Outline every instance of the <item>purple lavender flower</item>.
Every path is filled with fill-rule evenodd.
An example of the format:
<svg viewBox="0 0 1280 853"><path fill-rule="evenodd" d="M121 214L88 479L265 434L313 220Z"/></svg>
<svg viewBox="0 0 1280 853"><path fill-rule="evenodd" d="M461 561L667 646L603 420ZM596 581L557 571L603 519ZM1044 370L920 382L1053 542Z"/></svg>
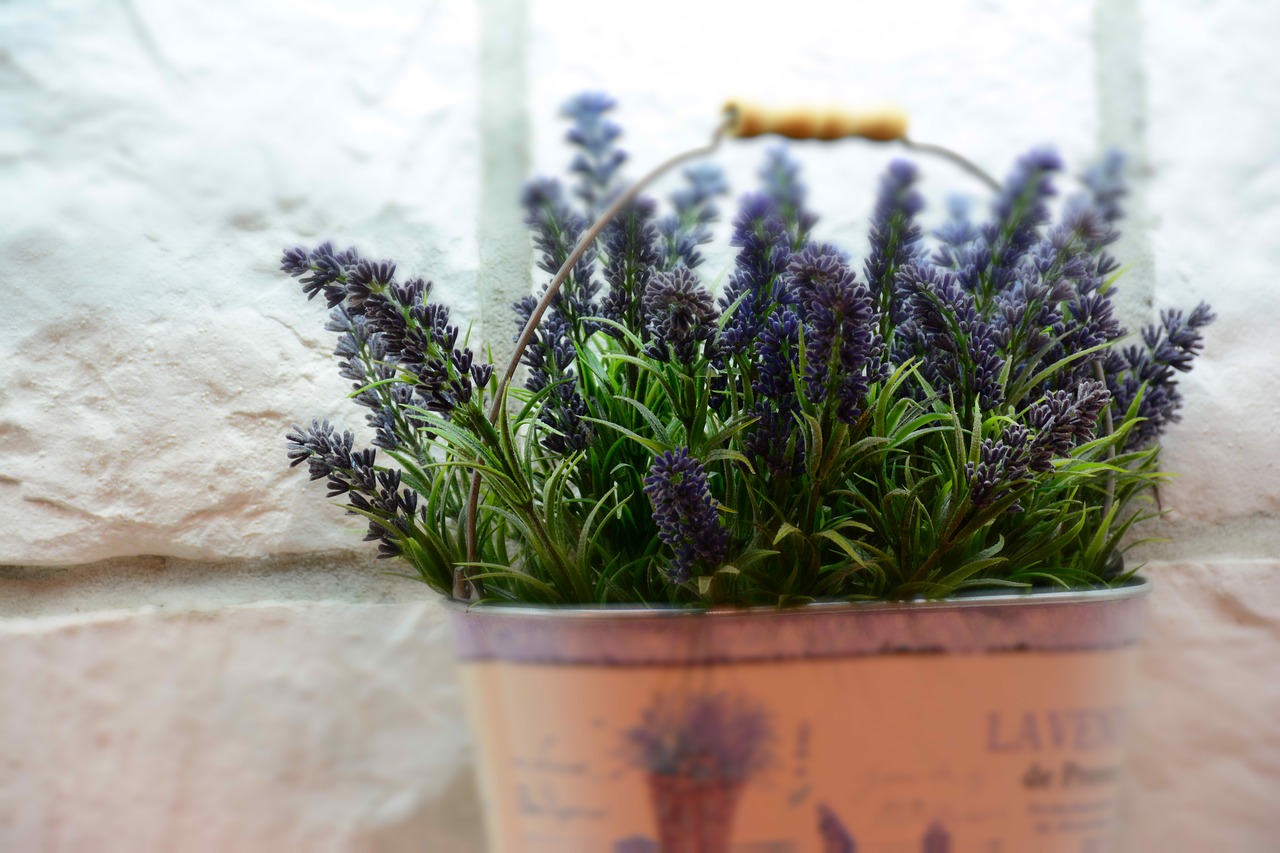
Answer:
<svg viewBox="0 0 1280 853"><path fill-rule="evenodd" d="M1044 473L1053 470L1052 461L1056 458L1068 458L1076 446L1094 438L1101 413L1111 400L1111 394L1103 382L1088 381L1082 383L1073 390L1060 390L1051 392L1027 410L1026 422L1035 431L1029 449L1029 466L1032 471Z"/></svg>
<svg viewBox="0 0 1280 853"><path fill-rule="evenodd" d="M310 251L302 247L287 249L283 253L281 269L293 277L301 279L304 293L310 300L321 293L325 296L327 307L332 308L341 303L346 297L345 281L348 269L360 261L354 249L338 253L334 251L331 243L326 241Z"/></svg>
<svg viewBox="0 0 1280 853"><path fill-rule="evenodd" d="M656 275L650 282L645 292L643 311L650 340L645 354L662 362L673 356L679 364L690 365L697 359L700 349L715 356L716 322L718 318L713 296L698 280L695 274L686 267L678 267L672 271Z"/></svg>
<svg viewBox="0 0 1280 853"><path fill-rule="evenodd" d="M1088 168L1082 176L1082 181L1090 191L1092 203L1107 223L1113 223L1119 220L1124 214L1119 202L1129 192L1125 175L1126 158L1123 152L1114 148L1107 151L1101 161Z"/></svg>
<svg viewBox="0 0 1280 853"><path fill-rule="evenodd" d="M984 238L984 231L973 223L969 214L970 202L966 197L955 195L948 200L949 218L933 235L941 241L930 259L931 263L955 274L958 283L966 292L975 293L979 290L981 274L991 263L991 250ZM898 292L898 282L895 283L892 318L894 325L900 325L908 320L903 305L907 295ZM916 262L923 264L923 258Z"/></svg>
<svg viewBox="0 0 1280 853"><path fill-rule="evenodd" d="M567 134L568 141L579 149L570 166L570 171L581 176L576 193L586 203L589 215L593 218L605 207L609 198L615 190L618 169L626 159L626 154L615 146L622 132L618 125L604 116L617 105L607 94L586 92L574 97L563 106L562 113L574 122Z"/></svg>
<svg viewBox="0 0 1280 853"><path fill-rule="evenodd" d="M398 435L395 412L401 408L409 406L413 403L411 390L404 386L395 386L391 392L391 400L385 405L379 407L365 417L369 425L375 431L375 436L371 443L376 447L386 450L399 450L403 448L403 443Z"/></svg>
<svg viewBox="0 0 1280 853"><path fill-rule="evenodd" d="M773 314L762 331L756 345L758 372L752 387L756 393L779 408L790 408L796 398L793 372L799 360L800 319L793 307L787 306Z"/></svg>
<svg viewBox="0 0 1280 853"><path fill-rule="evenodd" d="M522 204L526 211L525 224L529 227L536 247L540 252L538 267L549 275L555 275L573 251L589 224L582 216L572 210L564 198L560 185L554 180L544 179L532 182L526 187L522 197ZM575 265L562 285L558 298L567 299L572 313L580 317L595 315L594 299L599 289L599 284L593 281L596 253L594 246L586 251Z"/></svg>
<svg viewBox="0 0 1280 853"><path fill-rule="evenodd" d="M1192 364L1203 348L1203 335L1200 330L1216 318L1207 304L1202 302L1187 316L1180 310L1165 310L1161 312L1161 329L1153 325L1144 331L1143 339L1152 352L1154 359L1180 372L1190 372Z"/></svg>
<svg viewBox="0 0 1280 853"><path fill-rule="evenodd" d="M1069 282L1061 278L1049 281L1032 271L1025 271L1024 275L995 297L993 306L994 312L990 321L1002 350L1013 360L1015 372L1028 368L1031 357L1044 359L1046 348L1052 346L1053 338L1063 334L1063 316L1060 306L1063 301L1071 298L1074 292ZM1061 346L1048 357L1053 360L1061 356Z"/></svg>
<svg viewBox="0 0 1280 853"><path fill-rule="evenodd" d="M351 314L363 314L365 301L373 294L382 292L394 281L395 263L390 261L374 262L362 258L353 247L339 253L334 251L331 243L326 242L309 251L302 247L284 250L281 270L301 280L304 292L310 299L322 292L330 309L342 303Z"/></svg>
<svg viewBox="0 0 1280 853"><path fill-rule="evenodd" d="M1011 423L1002 433L998 440L984 439L980 447L980 458L978 464L966 463L966 473L970 487L970 500L975 507L985 507L1028 480L1031 460L1031 447L1030 434L1026 427ZM1019 511L1020 507L1015 503L1008 511Z"/></svg>
<svg viewBox="0 0 1280 853"><path fill-rule="evenodd" d="M780 295L780 280L787 268L791 254L789 240L776 204L765 195L753 194L744 198L733 224L735 228L729 244L740 249L735 261L735 266L721 299L721 310L733 312L726 325L723 336L726 347L734 351L749 351Z"/></svg>
<svg viewBox="0 0 1280 853"><path fill-rule="evenodd" d="M1143 332L1143 347L1129 346L1122 353L1112 349L1103 365L1107 383L1119 412L1126 412L1141 393L1138 415L1143 419L1132 431L1126 443L1126 449L1135 449L1149 446L1159 439L1169 424L1180 420L1181 394L1177 388L1176 372L1188 372L1203 347L1203 328L1214 320L1215 316L1207 304L1201 303L1188 316L1177 310L1162 311L1160 325L1151 324Z"/></svg>
<svg viewBox="0 0 1280 853"><path fill-rule="evenodd" d="M762 460L768 471L776 477L797 475L803 469L804 446L794 441L796 422L799 404L793 372L799 360L801 322L794 308L786 306L776 312L769 318L756 343L756 377L752 386L759 398L751 414L758 420L747 432L744 443L746 451Z"/></svg>
<svg viewBox="0 0 1280 853"><path fill-rule="evenodd" d="M663 251L662 269L671 270L679 263L693 270L703 261L698 246L708 243L712 238L710 224L718 219L719 211L714 202L714 197L727 193L728 187L721 170L711 163L702 163L685 170L684 175L689 186L672 193L671 199L675 212L663 218L658 225Z"/></svg>
<svg viewBox="0 0 1280 853"><path fill-rule="evenodd" d="M956 194L949 197L947 202L948 218L933 234L941 243L933 257L933 262L954 271L961 267L961 254L967 247L981 239L982 234L970 217L971 201L968 197Z"/></svg>
<svg viewBox="0 0 1280 853"><path fill-rule="evenodd" d="M797 440L796 423L796 414L799 410L798 403L793 402L790 406L780 407L760 400L750 412L757 420L750 428L744 440L744 449L763 463L763 467L772 476L777 478L798 476L804 469L805 454L803 443Z"/></svg>
<svg viewBox="0 0 1280 853"><path fill-rule="evenodd" d="M575 371L571 368L578 354L571 336L571 323L553 306L543 316L532 341L525 351L522 361L529 369L525 387L534 392L546 392L539 416L539 421L552 429L541 438L544 447L556 453L576 452L587 447L593 436L593 430L583 418L587 413L586 403L577 391ZM523 330L538 302L532 295L514 304L517 327Z"/></svg>
<svg viewBox="0 0 1280 853"><path fill-rule="evenodd" d="M282 257L281 270L293 277L301 277L310 271L310 253L303 247L285 248ZM311 293L309 297L315 295Z"/></svg>
<svg viewBox="0 0 1280 853"><path fill-rule="evenodd" d="M576 358L576 352L570 336L570 326L568 320L553 308L549 308L544 314L535 331L534 338L522 357L522 363L529 368L526 384L527 389L534 392L541 391L565 375ZM539 300L529 294L513 304L517 334L524 329Z"/></svg>
<svg viewBox="0 0 1280 853"><path fill-rule="evenodd" d="M380 541L378 558L390 558L402 554L396 536L409 534L411 521L417 509L417 495L408 489L400 489L400 471L379 471L375 465L376 456L373 449L353 451L353 436L349 431L339 434L328 421L313 420L309 428L295 424L287 437L287 453L292 467L307 461L311 480L328 478L328 497L345 496L351 511L359 510L377 516L380 520L370 520L366 541Z"/></svg>
<svg viewBox="0 0 1280 853"><path fill-rule="evenodd" d="M313 420L310 429L294 424L287 436L287 454L292 468L307 461L311 481L328 477L336 470L351 469L351 456L354 438L350 431L339 434L327 420ZM339 483L331 486L330 497L347 492L350 487L348 483Z"/></svg>
<svg viewBox="0 0 1280 853"><path fill-rule="evenodd" d="M893 338L893 329L906 321L905 295L896 284L897 270L921 260L923 252L919 245L923 233L914 218L924 206L924 199L914 187L919 176L914 165L904 160L893 160L881 179L881 189L877 198L870 231L870 253L864 266L867 285L876 301L879 317L879 336L887 341Z"/></svg>
<svg viewBox="0 0 1280 853"><path fill-rule="evenodd" d="M810 401L820 405L833 395L836 400L836 417L852 425L857 419L870 382L879 378L868 373L882 343L875 331L880 319L872 295L866 286L858 282L839 251L828 244L811 245L793 258L789 266L789 289L805 325L806 386Z"/></svg>
<svg viewBox="0 0 1280 853"><path fill-rule="evenodd" d="M1118 238L1118 232L1101 214L1082 197L1075 197L1068 202L1061 221L1056 225L1026 253L1014 286L1020 283L1025 286L1028 278L1037 278L1044 291L1054 293L1049 302L1055 305L1077 296L1100 293L1106 277L1118 267L1111 257L1101 250Z"/></svg>
<svg viewBox="0 0 1280 853"><path fill-rule="evenodd" d="M788 235L791 250L799 251L808 241L808 235L818 218L805 207L807 189L799 180L799 164L792 159L784 145L769 150L766 155L766 161L759 173L763 192L776 208Z"/></svg>
<svg viewBox="0 0 1280 853"><path fill-rule="evenodd" d="M716 502L709 489L705 469L686 446L664 453L656 458L645 481L644 490L653 508L653 519L659 531L659 539L674 550L674 559L667 573L668 581L679 584L691 579L695 564L714 569L725 559L730 537L719 521Z"/></svg>
<svg viewBox="0 0 1280 853"><path fill-rule="evenodd" d="M552 387L539 415L539 421L551 430L545 432L541 440L544 447L551 452L562 454L576 453L587 449L594 438L594 432L589 422L584 419L588 412L586 403L571 381L563 381Z"/></svg>
<svg viewBox="0 0 1280 853"><path fill-rule="evenodd" d="M898 269L913 261L917 255L917 246L923 235L914 217L923 209L923 198L914 187L918 179L918 173L914 164L903 160L893 160L881 179L880 190L874 210L870 230L870 252L863 268L868 286L879 302L882 312L887 314L888 302L893 293L893 283Z"/></svg>
<svg viewBox="0 0 1280 853"><path fill-rule="evenodd" d="M1080 246L1088 253L1095 253L1102 248L1115 242L1119 237L1119 232L1106 217L1103 211L1078 196L1068 201L1062 214L1061 222L1049 231L1048 241L1069 263L1072 259L1082 264L1084 259L1077 255L1069 255L1070 249ZM1072 278L1080 277L1082 269L1066 269L1062 273Z"/></svg>
<svg viewBox="0 0 1280 853"><path fill-rule="evenodd" d="M610 291L603 301L600 314L643 336L642 298L651 278L661 263L661 254L658 247L659 236L654 223L655 204L651 199L640 198L623 210L606 227L602 235L607 260L603 274L610 287ZM616 329L606 326L605 331L615 337L621 335Z"/></svg>
<svg viewBox="0 0 1280 853"><path fill-rule="evenodd" d="M931 265L911 264L899 273L897 285L906 301L909 319L899 330L894 359L900 363L911 357L920 358L924 377L936 392L944 393L943 389L957 389L969 400L976 400L984 410L995 410L1004 401L1000 378L1004 363L1000 351L1000 337L995 327L978 314L973 296L962 288L955 273Z"/></svg>
<svg viewBox="0 0 1280 853"><path fill-rule="evenodd" d="M1039 227L1049 220L1048 200L1056 193L1049 177L1062 168L1062 163L1055 151L1038 148L1021 157L999 193L994 204L997 221L983 229L984 239L990 250L990 263L979 271L982 288L987 299L1013 283L1020 260L1037 241Z"/></svg>
<svg viewBox="0 0 1280 853"><path fill-rule="evenodd" d="M460 405L465 405L472 400L474 390L487 385L493 365L477 363L470 348L456 347L459 329L450 323L449 309L442 304L418 302L406 311L404 306L392 301L390 314L410 317L410 322L400 349L388 355L401 369L415 377L414 391L428 410L447 415ZM383 326L390 325L382 319Z"/></svg>
<svg viewBox="0 0 1280 853"><path fill-rule="evenodd" d="M1126 333L1115 315L1110 295L1094 291L1075 294L1065 307L1061 323L1062 332L1059 346L1048 357L1057 360L1069 353L1078 353L1116 340ZM1106 354L1105 348L1081 359L1062 373L1062 385L1073 385L1095 376L1095 365L1099 363L1105 364Z"/></svg>
<svg viewBox="0 0 1280 853"><path fill-rule="evenodd" d="M362 259L347 270L346 290L347 294L346 303L349 310L355 313L363 313L365 304L371 295L384 291L394 280L396 265L391 261L374 262Z"/></svg>
<svg viewBox="0 0 1280 853"><path fill-rule="evenodd" d="M362 305L363 315L358 314L353 316L365 318L372 327L376 328L389 356L398 362L412 362L416 360L412 344L408 340L414 330L410 322L411 315L418 324L423 321L425 309L445 311L444 321L447 326L447 308L442 305L431 305L427 300L433 285L419 277L400 283L393 283L384 292L368 294ZM433 316L426 324L434 327L435 321ZM338 321L339 331L345 328L344 322Z"/></svg>
<svg viewBox="0 0 1280 853"><path fill-rule="evenodd" d="M372 410L366 416L366 421L375 431L374 445L389 450L400 449L403 445L393 412L395 404L409 404L412 400L412 389L403 385L384 384L374 389L368 386L396 377L397 372L387 348L385 334L371 330L375 328L366 315L350 315L340 306L332 310L326 329L341 332L333 353L339 360L339 375L352 381L352 389L357 392L353 399L356 404Z"/></svg>
<svg viewBox="0 0 1280 853"><path fill-rule="evenodd" d="M426 409L446 415L472 400L475 389L487 384L492 366L476 364L473 353L467 348L456 348L458 328L450 324L449 309L442 304L426 302L432 286L420 278L397 284L394 261L372 262L362 259L354 249L335 254L328 242L310 251L300 248L285 250L281 269L302 280L309 297L324 292L332 310L326 328L341 333L336 351L341 375L355 382L356 402L374 411L367 419L377 432L380 444L388 447L399 439L387 430L390 422L387 412L396 401L405 402L407 392L395 385L379 384L376 389L365 386L394 379L411 384Z"/></svg>

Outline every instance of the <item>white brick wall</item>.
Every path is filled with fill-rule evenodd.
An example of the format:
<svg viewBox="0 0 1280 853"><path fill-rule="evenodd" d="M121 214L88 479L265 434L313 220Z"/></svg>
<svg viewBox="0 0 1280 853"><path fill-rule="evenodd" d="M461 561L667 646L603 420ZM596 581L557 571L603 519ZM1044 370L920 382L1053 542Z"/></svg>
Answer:
<svg viewBox="0 0 1280 853"><path fill-rule="evenodd" d="M282 428L314 414L356 424L328 358L321 309L274 271L282 245L333 237L432 278L464 320L476 320L501 349L511 328L504 307L524 286L528 261L513 199L527 171L554 172L565 163L558 103L585 87L619 97L633 176L664 155L702 141L728 95L773 100L899 100L911 110L915 137L954 146L997 174L1030 145L1053 141L1077 165L1106 142L1127 145L1140 168L1127 240L1126 312L1132 320L1207 297L1219 312L1206 355L1187 381L1186 422L1169 436L1167 464L1183 476L1164 491L1171 542L1148 549L1157 586L1142 671L1148 700L1134 739L1133 850L1267 849L1280 835L1280 671L1280 538L1273 422L1280 406L1273 327L1279 306L1270 277L1280 265L1280 67L1271 60L1280 7L1262 2L925 2L843 4L798 0L762 15L743 4L652 1L613 9L577 0L319 3L67 2L12 1L0 6L0 565L0 708L0 849L479 850L467 750L438 610L413 583L379 577L367 556L332 556L358 539L350 521L283 463ZM861 250L875 176L895 147L797 145L824 235ZM765 142L734 144L721 156L737 193L749 184ZM930 198L981 189L943 162L923 161Z"/></svg>
<svg viewBox="0 0 1280 853"><path fill-rule="evenodd" d="M0 351L4 366L0 394L0 515L0 552L5 563L71 563L139 553L214 558L348 546L349 538L281 465L281 424L315 415L352 419L339 404L346 389L324 358L332 346L321 303L305 304L295 284L276 274L281 246L333 237L432 276L464 320L476 315L477 122L477 12L471 4L437 3L417 8L391 0L302 12L285 3L11 3L0 9L8 67L0 203L0 264L7 271Z"/></svg>
<svg viewBox="0 0 1280 853"><path fill-rule="evenodd" d="M4 772L0 786L0 839L5 850L334 850L474 850L478 819L470 774L463 771L467 745L442 611L427 602L385 605L338 602L257 603L169 614L152 608L11 622L6 628L0 659L4 674Z"/></svg>
<svg viewBox="0 0 1280 853"><path fill-rule="evenodd" d="M1280 549L1274 521L1280 509L1280 455L1276 451L1275 419L1280 409L1280 338L1274 331L1280 312L1280 290L1271 283L1280 262L1280 106L1280 63L1275 62L1270 38L1261 35L1280 21L1274 6L1247 2L1144 4L1145 67L1149 93L1148 141L1152 173L1148 195L1159 305L1192 305L1201 298L1213 302L1219 317L1203 361L1188 378L1186 420L1167 441L1169 466L1183 475L1166 491L1180 520L1263 529L1258 556L1275 556Z"/></svg>

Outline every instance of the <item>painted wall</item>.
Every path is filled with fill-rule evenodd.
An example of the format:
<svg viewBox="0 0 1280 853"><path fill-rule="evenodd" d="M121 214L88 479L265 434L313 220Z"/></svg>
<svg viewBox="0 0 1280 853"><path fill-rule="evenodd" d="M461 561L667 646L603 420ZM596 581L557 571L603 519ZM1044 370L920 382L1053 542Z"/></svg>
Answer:
<svg viewBox="0 0 1280 853"><path fill-rule="evenodd" d="M915 137L953 146L997 174L1030 145L1052 141L1072 164L1119 144L1135 164L1123 309L1131 323L1208 298L1219 313L1204 357L1185 383L1186 419L1167 439L1167 466L1183 475L1162 491L1167 542L1146 547L1155 583L1132 765L1130 838L1134 850L1273 850L1280 833L1280 457L1273 442L1280 405L1280 289L1280 66L1272 57L1280 5L1236 0L849 3L797 0L764 14L738 4L653 1L612 10L581 0L248 2L11 0L0 7L0 618L0 848L19 850L480 850L481 844L465 733L440 608L415 584L379 575L350 521L284 463L282 429L312 415L350 423L317 306L276 271L281 246L333 238L422 273L501 355L512 329L507 304L529 286L530 255L514 201L524 178L565 164L557 105L580 89L606 89L618 97L633 172L704 138L726 96L815 101L899 100L911 111ZM860 251L876 174L896 151L886 146L797 146L824 235ZM763 144L738 143L720 157L737 191L748 187ZM981 189L944 163L924 161L930 198ZM713 254L703 271L714 277L729 258Z"/></svg>

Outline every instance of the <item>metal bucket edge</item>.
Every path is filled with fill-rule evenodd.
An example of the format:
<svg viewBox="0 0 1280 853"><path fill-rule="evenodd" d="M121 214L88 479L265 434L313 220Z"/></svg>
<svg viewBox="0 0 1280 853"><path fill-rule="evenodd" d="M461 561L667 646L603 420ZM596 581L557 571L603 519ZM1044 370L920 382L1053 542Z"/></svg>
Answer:
<svg viewBox="0 0 1280 853"><path fill-rule="evenodd" d="M458 657L463 661L496 660L517 663L616 666L699 665L913 653L976 654L1023 651L1075 651L1118 648L1136 643L1140 639L1144 605L1151 584L1137 577L1121 587L1099 589L975 595L946 599L897 602L819 602L791 608L755 608L696 610L669 607L589 606L546 607L449 604Z"/></svg>

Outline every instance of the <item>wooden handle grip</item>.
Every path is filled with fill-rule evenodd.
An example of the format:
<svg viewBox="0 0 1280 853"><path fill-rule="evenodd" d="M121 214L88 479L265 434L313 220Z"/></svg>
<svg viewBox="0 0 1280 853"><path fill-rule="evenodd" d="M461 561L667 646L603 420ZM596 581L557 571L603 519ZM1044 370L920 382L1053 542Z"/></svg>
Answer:
<svg viewBox="0 0 1280 853"><path fill-rule="evenodd" d="M890 105L858 111L835 108L798 107L775 109L738 101L729 101L725 107L729 136L743 138L774 134L794 139L808 139L831 140L852 137L860 137L878 141L889 141L905 138L909 119L903 109Z"/></svg>

